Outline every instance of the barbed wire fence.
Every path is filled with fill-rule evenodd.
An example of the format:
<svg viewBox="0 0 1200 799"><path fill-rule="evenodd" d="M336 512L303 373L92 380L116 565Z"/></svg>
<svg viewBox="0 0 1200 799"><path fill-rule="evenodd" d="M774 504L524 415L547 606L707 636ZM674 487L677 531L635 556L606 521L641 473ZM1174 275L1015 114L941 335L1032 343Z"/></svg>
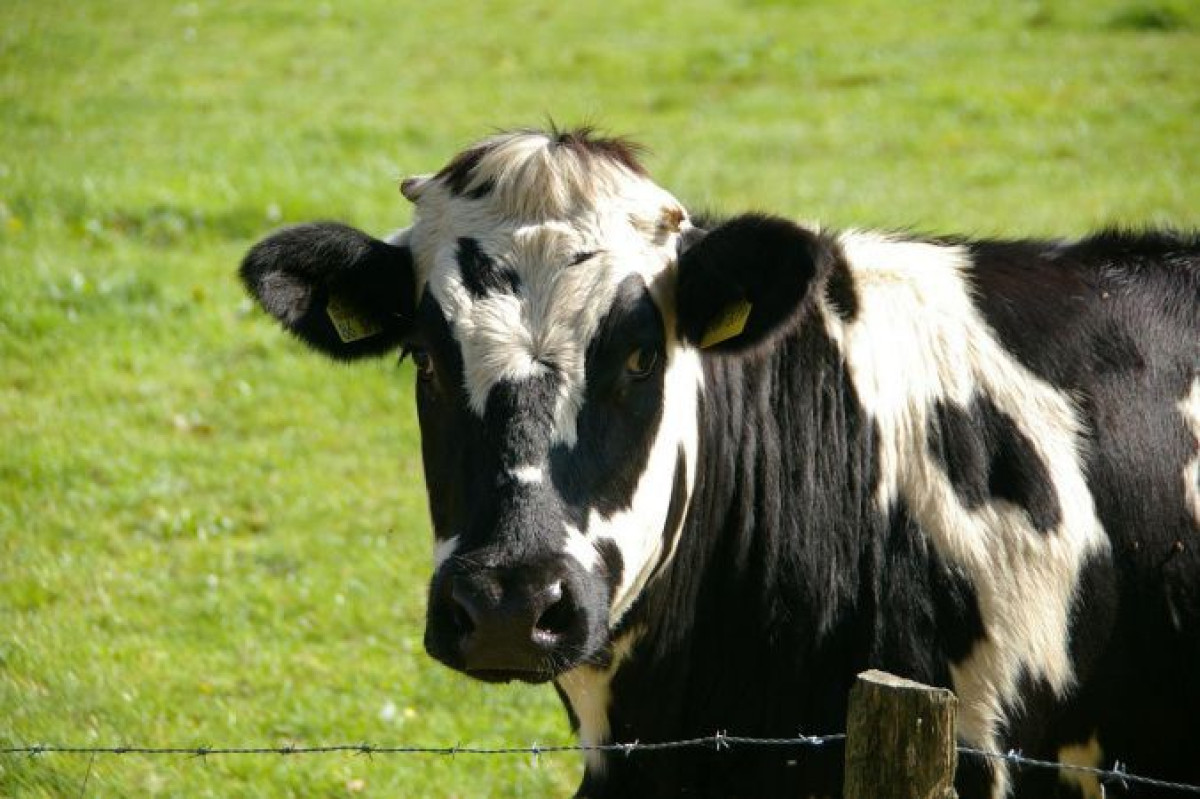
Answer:
<svg viewBox="0 0 1200 799"><path fill-rule="evenodd" d="M704 750L720 753L742 748L815 750L843 744L847 746L847 773L851 771L851 748L880 747L869 754L887 766L912 757L914 745L919 755L931 761L939 760L939 747L954 760L966 757L1001 763L1015 769L1038 769L1096 779L1103 797L1109 787L1127 789L1135 786L1200 796L1200 786L1131 773L1117 760L1110 769L1027 757L1021 751L993 751L957 744L954 728L955 701L951 692L898 679L876 671L861 674L850 699L849 733L764 737L730 735L720 730L709 736L657 742L630 741L594 744L584 743L509 746L443 745L381 745L366 743L322 745L242 746L82 746L38 743L0 746L0 756L37 758L60 755L89 757L85 789L97 756L187 757L200 759L236 756L267 756L292 757L346 754L366 757L407 755L455 758L459 756L531 756L536 760L543 756L570 753L605 753L628 757L665 751ZM893 757L885 741L889 736L907 750L907 758ZM925 724L925 740L914 742L903 730L920 729ZM883 779L907 779L911 774L904 766ZM859 688L877 691L873 704L861 698L867 693ZM932 774L930 779L952 779L952 762L948 774ZM936 717L948 707L945 725ZM930 728L936 728L936 735L928 735ZM853 734L861 736L857 741L850 741Z"/></svg>
<svg viewBox="0 0 1200 799"><path fill-rule="evenodd" d="M451 746L381 745L366 743L309 746L239 747L196 746L192 747L104 746L82 746L33 744L22 746L0 747L0 755L37 757L56 755L103 756L184 756L199 759L224 756L263 755L287 757L338 754L349 754L362 756L417 755L446 757L469 756L507 756L522 755L537 758L546 755L599 752L632 756L639 753L695 749L725 751L737 748L819 748L828 744L844 742L847 734L805 735L783 738L763 738L728 735L718 732L710 736L662 742L623 742L603 744L561 744L487 747L457 744ZM958 755L1004 762L1017 768L1047 769L1093 777L1105 784L1126 787L1133 785L1170 790L1200 796L1200 786L1175 782L1129 773L1118 760L1108 769L1028 758L1017 751L997 752L958 745Z"/></svg>

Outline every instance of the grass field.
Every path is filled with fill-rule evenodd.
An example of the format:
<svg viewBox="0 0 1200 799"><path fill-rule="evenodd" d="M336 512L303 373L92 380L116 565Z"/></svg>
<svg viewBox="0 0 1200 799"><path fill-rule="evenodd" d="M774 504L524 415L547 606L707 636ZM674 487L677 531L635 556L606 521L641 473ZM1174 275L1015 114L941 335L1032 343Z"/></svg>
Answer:
<svg viewBox="0 0 1200 799"><path fill-rule="evenodd" d="M1200 6L1148 0L946 2L718 0L656 6L642 2L317 3L10 0L0 5L0 747L33 743L94 745L491 744L568 741L567 721L550 689L479 687L430 662L420 646L430 545L407 365L332 366L304 352L249 307L233 276L239 257L255 238L284 222L335 217L381 233L406 224L409 211L395 190L399 177L435 169L464 144L495 127L588 120L645 141L658 180L697 208L764 209L844 226L875 225L982 234L1078 234L1104 223L1200 224ZM0 796L537 796L569 793L579 775L575 757L465 759L331 756L175 759L0 756Z"/></svg>

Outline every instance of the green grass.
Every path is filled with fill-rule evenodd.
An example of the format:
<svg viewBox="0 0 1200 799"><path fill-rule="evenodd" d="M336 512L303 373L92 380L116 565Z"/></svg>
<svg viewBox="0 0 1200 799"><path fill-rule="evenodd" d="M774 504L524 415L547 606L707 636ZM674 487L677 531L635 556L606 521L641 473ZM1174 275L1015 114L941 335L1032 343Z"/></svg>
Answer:
<svg viewBox="0 0 1200 799"><path fill-rule="evenodd" d="M1196 225L1200 183L1200 8L1176 2L808 2L707 0L653 9L635 0L594 3L160 3L40 1L0 4L0 746L34 743L194 745L541 743L567 740L566 721L550 689L479 687L433 664L421 651L424 591L430 552L408 365L330 366L286 339L244 301L232 272L248 244L282 222L335 217L381 233L408 222L395 183L407 173L430 171L490 127L589 120L647 142L658 179L696 207L769 210L844 226L875 225L982 234L1077 234L1106 223ZM579 775L576 758L238 757L208 759L0 757L0 796L534 796L569 793Z"/></svg>

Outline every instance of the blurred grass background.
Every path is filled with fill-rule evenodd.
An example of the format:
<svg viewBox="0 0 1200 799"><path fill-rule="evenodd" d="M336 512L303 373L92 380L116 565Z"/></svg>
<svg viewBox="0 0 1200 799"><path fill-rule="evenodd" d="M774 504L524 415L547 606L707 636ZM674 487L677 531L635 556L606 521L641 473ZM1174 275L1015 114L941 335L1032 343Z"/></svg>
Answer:
<svg viewBox="0 0 1200 799"><path fill-rule="evenodd" d="M1196 225L1200 179L1200 6L1168 0L969 1L695 0L691 3L498 1L452 4L358 0L334 3L9 0L0 10L0 746L66 742L81 745L496 744L567 741L567 723L551 689L479 687L432 663L422 652L424 590L430 551L408 365L330 366L288 340L244 301L233 272L247 245L281 223L335 217L382 234L409 221L395 184L406 174L431 171L492 127L588 121L646 142L656 178L696 208L767 210L842 226L880 226L975 234L1074 235L1106 223ZM208 759L0 757L0 796L538 796L570 793L579 777L577 758L235 757Z"/></svg>

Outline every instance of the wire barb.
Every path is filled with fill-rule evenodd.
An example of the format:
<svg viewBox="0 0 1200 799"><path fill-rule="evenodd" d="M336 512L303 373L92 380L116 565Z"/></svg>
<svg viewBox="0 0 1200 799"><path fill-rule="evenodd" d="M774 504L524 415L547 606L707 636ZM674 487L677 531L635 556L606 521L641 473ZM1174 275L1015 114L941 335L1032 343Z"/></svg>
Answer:
<svg viewBox="0 0 1200 799"><path fill-rule="evenodd" d="M1115 760L1111 772L1113 776L1104 781L1118 785L1124 790L1128 790L1129 786L1126 780L1126 770L1124 765L1120 760Z"/></svg>

